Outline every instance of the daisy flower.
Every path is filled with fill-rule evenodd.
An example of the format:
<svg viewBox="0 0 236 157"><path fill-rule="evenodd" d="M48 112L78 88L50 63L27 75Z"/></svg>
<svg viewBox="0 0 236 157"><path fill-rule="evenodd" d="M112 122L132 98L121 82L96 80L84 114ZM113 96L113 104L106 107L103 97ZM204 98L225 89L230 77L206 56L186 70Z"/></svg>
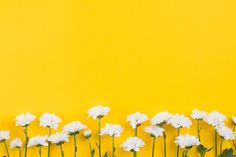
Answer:
<svg viewBox="0 0 236 157"><path fill-rule="evenodd" d="M68 136L68 134L66 133L57 133L50 135L48 139L48 141L49 141L59 146L61 151L61 157L64 157L64 152L62 146L64 143L69 141Z"/></svg>
<svg viewBox="0 0 236 157"><path fill-rule="evenodd" d="M147 120L148 120L148 116L145 114L140 112L137 112L133 113L127 117L127 123L128 121L134 130L135 128L135 136L137 136L137 130L140 125L141 127L141 124Z"/></svg>
<svg viewBox="0 0 236 157"><path fill-rule="evenodd" d="M7 142L5 141L10 139L10 131L0 131L0 142L3 142L4 143L7 154L8 157L10 157L8 148L6 143Z"/></svg>

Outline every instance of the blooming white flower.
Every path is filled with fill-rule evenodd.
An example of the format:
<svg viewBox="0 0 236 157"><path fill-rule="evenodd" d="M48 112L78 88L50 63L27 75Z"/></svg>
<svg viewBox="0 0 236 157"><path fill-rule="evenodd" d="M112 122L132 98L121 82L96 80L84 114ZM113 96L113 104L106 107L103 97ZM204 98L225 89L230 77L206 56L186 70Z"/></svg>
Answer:
<svg viewBox="0 0 236 157"><path fill-rule="evenodd" d="M232 120L234 125L236 125L236 116L232 116Z"/></svg>
<svg viewBox="0 0 236 157"><path fill-rule="evenodd" d="M217 127L216 128L217 133L224 139L227 140L234 140L235 138L235 136L233 130L225 126L222 125Z"/></svg>
<svg viewBox="0 0 236 157"><path fill-rule="evenodd" d="M181 147L182 148L188 148L188 149L192 147L193 146L199 146L200 144L200 143L199 139L195 136L192 136L187 134L185 135L180 135L176 137L175 143Z"/></svg>
<svg viewBox="0 0 236 157"><path fill-rule="evenodd" d="M144 130L145 132L150 134L150 135L154 137L158 137L163 135L164 129L162 127L156 126L147 126L149 127L145 127Z"/></svg>
<svg viewBox="0 0 236 157"><path fill-rule="evenodd" d="M63 131L68 134L71 135L77 134L82 130L83 130L87 128L87 126L83 124L79 121L73 121L75 122L71 122L67 124L63 127Z"/></svg>
<svg viewBox="0 0 236 157"><path fill-rule="evenodd" d="M11 149L15 148L19 148L22 147L23 144L21 140L22 139L16 138L10 142L10 147Z"/></svg>
<svg viewBox="0 0 236 157"><path fill-rule="evenodd" d="M68 136L68 134L66 133L57 133L50 135L48 139L48 141L58 145L62 144L69 141Z"/></svg>
<svg viewBox="0 0 236 157"><path fill-rule="evenodd" d="M195 108L192 112L191 117L194 119L198 120L202 120L206 118L207 114L207 112L196 109Z"/></svg>
<svg viewBox="0 0 236 157"><path fill-rule="evenodd" d="M217 111L211 111L213 112L209 113L205 119L205 123L206 122L214 127L218 127L219 126L224 125L224 122L226 118L226 116Z"/></svg>
<svg viewBox="0 0 236 157"><path fill-rule="evenodd" d="M22 114L18 116L17 116L15 120L16 120L16 126L20 126L19 125L23 127L30 125L30 123L34 121L36 117L28 112L26 114Z"/></svg>
<svg viewBox="0 0 236 157"><path fill-rule="evenodd" d="M125 151L129 151L133 152L133 151L137 152L139 151L142 146L143 148L145 144L143 140L137 137L130 137L119 147L122 147Z"/></svg>
<svg viewBox="0 0 236 157"><path fill-rule="evenodd" d="M48 138L48 136L41 136L40 135L30 138L27 146L29 147L34 146L48 146L47 140Z"/></svg>
<svg viewBox="0 0 236 157"><path fill-rule="evenodd" d="M60 122L61 124L61 119L57 116L55 114L45 113L39 118L40 124L40 126L45 127L54 128L52 129L57 129L59 124Z"/></svg>
<svg viewBox="0 0 236 157"><path fill-rule="evenodd" d="M127 120L134 129L139 126L148 119L148 116L145 114L140 112L136 112L132 114L127 117Z"/></svg>
<svg viewBox="0 0 236 157"><path fill-rule="evenodd" d="M187 117L184 115L176 114L172 116L167 122L167 124L171 124L173 127L177 128L181 128L185 127L189 128L192 124L191 120Z"/></svg>
<svg viewBox="0 0 236 157"><path fill-rule="evenodd" d="M88 116L94 118L92 119L100 118L105 117L103 116L107 115L110 110L110 108L108 107L100 106L96 106L91 108L86 112L90 115Z"/></svg>
<svg viewBox="0 0 236 157"><path fill-rule="evenodd" d="M0 142L10 139L10 131L6 130L8 131L0 131Z"/></svg>
<svg viewBox="0 0 236 157"><path fill-rule="evenodd" d="M168 113L170 112L164 111L166 112L161 112L155 115L151 120L151 125L157 125L162 126L164 124L171 118L172 114Z"/></svg>
<svg viewBox="0 0 236 157"><path fill-rule="evenodd" d="M83 133L84 137L86 138L90 138L92 135L91 130L89 128L87 131L86 129Z"/></svg>
<svg viewBox="0 0 236 157"><path fill-rule="evenodd" d="M99 134L103 135L107 135L112 136L119 137L123 130L123 127L121 125L111 124L106 124L104 128L101 129L101 133Z"/></svg>

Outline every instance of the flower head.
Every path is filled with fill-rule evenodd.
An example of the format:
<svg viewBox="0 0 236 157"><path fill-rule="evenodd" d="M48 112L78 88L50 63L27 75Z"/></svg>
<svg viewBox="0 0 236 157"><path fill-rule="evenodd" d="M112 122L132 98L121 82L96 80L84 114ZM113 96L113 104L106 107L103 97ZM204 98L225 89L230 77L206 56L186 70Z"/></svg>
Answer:
<svg viewBox="0 0 236 157"><path fill-rule="evenodd" d="M156 125L161 126L167 122L171 117L172 115L168 112L161 112L157 114L151 119L151 125Z"/></svg>
<svg viewBox="0 0 236 157"><path fill-rule="evenodd" d="M198 120L202 120L206 118L207 114L207 112L198 110L199 109L194 109L192 112L191 117L194 119Z"/></svg>
<svg viewBox="0 0 236 157"><path fill-rule="evenodd" d="M68 134L66 133L57 133L50 135L48 139L48 141L58 145L62 144L69 141L68 136Z"/></svg>
<svg viewBox="0 0 236 157"><path fill-rule="evenodd" d="M22 147L23 144L21 140L22 139L16 138L10 142L10 147L11 149L15 148L19 148Z"/></svg>
<svg viewBox="0 0 236 157"><path fill-rule="evenodd" d="M177 128L181 128L185 127L189 128L192 124L191 120L187 117L184 115L176 114L172 116L167 122L167 124L171 124L173 127Z"/></svg>
<svg viewBox="0 0 236 157"><path fill-rule="evenodd" d="M133 129L134 128L135 128L139 126L148 119L148 116L146 114L138 112L136 112L132 114L127 117L127 121L129 122Z"/></svg>
<svg viewBox="0 0 236 157"><path fill-rule="evenodd" d="M236 125L236 116L232 116L232 120L234 125Z"/></svg>
<svg viewBox="0 0 236 157"><path fill-rule="evenodd" d="M100 118L105 117L103 116L107 115L110 110L110 108L108 107L100 106L96 106L91 108L90 108L87 113L90 115L88 116L94 118L92 119Z"/></svg>
<svg viewBox="0 0 236 157"><path fill-rule="evenodd" d="M142 146L143 148L145 144L143 140L137 137L130 137L119 147L122 147L125 151L129 151L133 152L133 151L137 152L139 151Z"/></svg>
<svg viewBox="0 0 236 157"><path fill-rule="evenodd" d="M92 136L91 130L89 128L87 131L86 129L83 133L84 137L88 139L89 138Z"/></svg>
<svg viewBox="0 0 236 157"><path fill-rule="evenodd" d="M83 124L79 121L75 121L70 123L69 123L64 126L63 129L64 132L70 135L78 134L81 130L83 130L87 128L87 126Z"/></svg>
<svg viewBox="0 0 236 157"><path fill-rule="evenodd" d="M154 137L158 137L163 135L164 129L162 127L156 126L147 126L149 127L145 127L144 130L146 133L150 134L150 136Z"/></svg>
<svg viewBox="0 0 236 157"><path fill-rule="evenodd" d="M235 138L235 136L233 130L223 125L221 126L216 127L216 130L217 132L221 137L222 138L226 140L234 140Z"/></svg>
<svg viewBox="0 0 236 157"><path fill-rule="evenodd" d="M48 138L48 136L41 136L40 135L30 138L27 146L29 147L36 146L48 146L47 140Z"/></svg>
<svg viewBox="0 0 236 157"><path fill-rule="evenodd" d="M217 111L214 111L210 113L206 116L205 120L206 122L214 127L218 127L219 126L224 125L224 122L226 118L225 115L224 115Z"/></svg>
<svg viewBox="0 0 236 157"><path fill-rule="evenodd" d="M195 145L195 146L199 146L200 144L200 143L199 139L195 136L192 136L187 134L185 135L180 135L176 137L175 143L181 147L182 148L186 148L188 149Z"/></svg>
<svg viewBox="0 0 236 157"><path fill-rule="evenodd" d="M8 131L0 131L0 142L10 139L10 131L6 130Z"/></svg>
<svg viewBox="0 0 236 157"><path fill-rule="evenodd" d="M40 126L45 127L54 128L52 129L57 129L59 124L60 122L61 124L61 119L57 116L55 114L45 113L39 118L40 124Z"/></svg>
<svg viewBox="0 0 236 157"><path fill-rule="evenodd" d="M123 130L123 127L121 125L111 124L106 124L104 128L101 129L101 135L107 135L112 136L119 137Z"/></svg>
<svg viewBox="0 0 236 157"><path fill-rule="evenodd" d="M30 125L30 123L34 121L36 117L28 112L26 114L22 114L16 117L16 126L20 126L19 125L23 127Z"/></svg>

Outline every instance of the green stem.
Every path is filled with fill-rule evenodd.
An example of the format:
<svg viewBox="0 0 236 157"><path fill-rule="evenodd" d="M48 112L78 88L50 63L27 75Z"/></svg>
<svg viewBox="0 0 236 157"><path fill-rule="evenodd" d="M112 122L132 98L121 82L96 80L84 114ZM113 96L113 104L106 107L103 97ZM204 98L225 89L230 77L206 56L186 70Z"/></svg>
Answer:
<svg viewBox="0 0 236 157"><path fill-rule="evenodd" d="M93 152L92 148L91 143L89 138L88 141L90 152L91 157L93 157L93 153L92 150Z"/></svg>
<svg viewBox="0 0 236 157"><path fill-rule="evenodd" d="M27 150L28 146L27 148L29 138L28 135L28 130L27 126L24 127L25 141L25 152L24 157L27 157Z"/></svg>
<svg viewBox="0 0 236 157"><path fill-rule="evenodd" d="M199 141L201 141L200 134L200 120L197 120L197 133Z"/></svg>
<svg viewBox="0 0 236 157"><path fill-rule="evenodd" d="M137 125L134 131L136 138L138 135L138 127Z"/></svg>
<svg viewBox="0 0 236 157"><path fill-rule="evenodd" d="M58 145L60 146L61 156L62 157L64 157L64 152L62 146L62 144Z"/></svg>
<svg viewBox="0 0 236 157"><path fill-rule="evenodd" d="M215 137L214 138L215 142L214 146L215 144L215 157L218 157L218 148L217 141L218 143L217 138L217 131L215 129Z"/></svg>
<svg viewBox="0 0 236 157"><path fill-rule="evenodd" d="M137 157L137 155L136 151L133 151L133 157Z"/></svg>
<svg viewBox="0 0 236 157"><path fill-rule="evenodd" d="M101 118L98 118L98 125L99 129L98 132L98 136L99 140L98 138L99 142L99 146L98 144L99 152L99 157L102 157L102 152L101 148L102 150L101 145L101 134L100 136L101 130Z"/></svg>
<svg viewBox="0 0 236 157"><path fill-rule="evenodd" d="M177 157L179 157L179 152L180 148L178 144L177 149ZM180 128L178 128L177 131L177 136L181 135L180 134Z"/></svg>
<svg viewBox="0 0 236 157"><path fill-rule="evenodd" d="M41 150L41 146L39 146L39 157L41 157L41 153L42 155L41 151L42 152Z"/></svg>
<svg viewBox="0 0 236 157"><path fill-rule="evenodd" d="M184 157L188 157L188 150L190 150L186 148L184 152Z"/></svg>
<svg viewBox="0 0 236 157"><path fill-rule="evenodd" d="M153 141L152 152L152 157L156 156L155 155L155 147L156 137L153 137Z"/></svg>
<svg viewBox="0 0 236 157"><path fill-rule="evenodd" d="M224 139L222 139L220 145L220 154L222 154L223 150L223 145Z"/></svg>
<svg viewBox="0 0 236 157"><path fill-rule="evenodd" d="M73 135L74 139L74 157L76 157L77 150L76 137L77 137L76 134Z"/></svg>
<svg viewBox="0 0 236 157"><path fill-rule="evenodd" d="M10 157L9 151L5 140L2 142L4 142L5 148L7 152L7 156Z"/></svg>
<svg viewBox="0 0 236 157"><path fill-rule="evenodd" d="M166 157L166 134L164 130L163 134L164 142L164 157Z"/></svg>
<svg viewBox="0 0 236 157"><path fill-rule="evenodd" d="M50 157L51 144L51 143L52 142L48 141L48 157ZM50 137L51 133L51 128L49 128L49 132L48 137Z"/></svg>
<svg viewBox="0 0 236 157"><path fill-rule="evenodd" d="M19 147L18 149L19 153L19 157L21 157L21 148Z"/></svg>
<svg viewBox="0 0 236 157"><path fill-rule="evenodd" d="M114 134L112 137L112 157L115 157L115 144L114 139L115 141Z"/></svg>

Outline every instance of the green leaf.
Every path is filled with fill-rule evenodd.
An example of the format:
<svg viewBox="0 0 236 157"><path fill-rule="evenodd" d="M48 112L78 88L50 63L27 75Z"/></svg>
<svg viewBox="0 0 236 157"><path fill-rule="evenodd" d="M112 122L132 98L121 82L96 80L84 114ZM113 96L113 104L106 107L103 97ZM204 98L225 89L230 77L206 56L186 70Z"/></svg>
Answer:
<svg viewBox="0 0 236 157"><path fill-rule="evenodd" d="M235 155L233 155L233 149L231 148L229 149L225 149L222 153L222 155L221 153L219 157L235 157Z"/></svg>
<svg viewBox="0 0 236 157"><path fill-rule="evenodd" d="M199 145L196 149L198 153L199 153L201 157L204 157L206 153L212 150L212 148L209 148L209 149L205 147L203 146L205 145Z"/></svg>
<svg viewBox="0 0 236 157"><path fill-rule="evenodd" d="M91 152L92 157L94 157L95 151L95 150L94 148Z"/></svg>

